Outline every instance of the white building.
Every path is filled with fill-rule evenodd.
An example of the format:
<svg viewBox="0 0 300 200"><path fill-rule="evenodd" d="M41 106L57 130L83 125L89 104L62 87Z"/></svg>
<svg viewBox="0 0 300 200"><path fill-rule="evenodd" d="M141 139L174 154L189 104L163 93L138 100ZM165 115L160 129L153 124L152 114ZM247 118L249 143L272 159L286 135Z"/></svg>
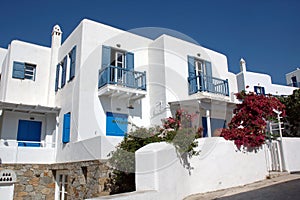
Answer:
<svg viewBox="0 0 300 200"><path fill-rule="evenodd" d="M0 139L0 156L2 163L9 164L27 163L32 164L51 164L106 159L109 153L122 139L125 133L138 126L148 127L161 124L161 119L171 116L179 107L197 115L193 126L204 126L204 137L210 137L215 135L218 128L223 128L230 121L235 103L234 93L246 88L246 84L258 93L258 87L268 93L279 95L292 93L293 88L271 84L271 76L246 71L246 64L241 61L242 71L237 75L229 72L226 56L198 45L167 35L163 35L153 40L89 20L84 19L75 29L62 44L62 32L57 24L53 29L51 47L45 47L20 41L12 41L7 49L0 49L1 76L0 89ZM62 192L62 188L58 188L55 193Z"/></svg>
<svg viewBox="0 0 300 200"><path fill-rule="evenodd" d="M296 87L300 88L300 70L298 67L297 69L291 72L286 74L286 81L287 85L294 87Z"/></svg>
<svg viewBox="0 0 300 200"><path fill-rule="evenodd" d="M243 90L250 91L254 92L258 94L270 94L274 96L289 95L293 93L293 90L297 89L296 88L282 85L274 84L272 82L271 76L267 74L258 73L247 71L246 67L246 63L244 59L240 59L240 71L237 75L237 79L238 89L239 91Z"/></svg>

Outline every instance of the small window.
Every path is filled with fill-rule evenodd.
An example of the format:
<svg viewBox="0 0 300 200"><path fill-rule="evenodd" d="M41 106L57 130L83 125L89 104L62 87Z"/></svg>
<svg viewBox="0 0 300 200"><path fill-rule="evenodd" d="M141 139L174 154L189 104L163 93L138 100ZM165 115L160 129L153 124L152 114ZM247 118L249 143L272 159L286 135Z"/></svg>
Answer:
<svg viewBox="0 0 300 200"><path fill-rule="evenodd" d="M68 199L68 171L63 170L61 171L57 171L56 176L56 183L55 196L55 200L64 200Z"/></svg>
<svg viewBox="0 0 300 200"><path fill-rule="evenodd" d="M35 78L36 65L32 64L25 63L25 75L24 73L25 79L26 79L33 80L34 82Z"/></svg>
<svg viewBox="0 0 300 200"><path fill-rule="evenodd" d="M265 95L265 91L264 87L258 86L254 86L254 92L258 95Z"/></svg>
<svg viewBox="0 0 300 200"><path fill-rule="evenodd" d="M36 66L37 65L33 64L18 62L14 61L13 64L13 72L12 77L18 79L26 79L35 81L36 67Z"/></svg>

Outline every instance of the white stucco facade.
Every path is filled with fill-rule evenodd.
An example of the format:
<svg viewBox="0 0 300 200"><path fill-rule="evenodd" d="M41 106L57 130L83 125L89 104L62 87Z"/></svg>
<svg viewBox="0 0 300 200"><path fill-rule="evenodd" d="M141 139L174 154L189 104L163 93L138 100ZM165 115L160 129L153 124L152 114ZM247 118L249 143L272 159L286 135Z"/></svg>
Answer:
<svg viewBox="0 0 300 200"><path fill-rule="evenodd" d="M298 67L297 69L291 72L286 74L285 77L286 75L286 83L287 85L300 88L300 70Z"/></svg>
<svg viewBox="0 0 300 200"><path fill-rule="evenodd" d="M274 96L283 96L290 95L294 92L292 91L298 88L283 85L275 84L272 83L272 79L270 75L266 74L259 73L247 71L246 67L246 63L245 60L241 59L240 64L240 71L237 75L238 92L239 91L244 90L259 93L256 91L258 87L258 89L265 94L270 94Z"/></svg>
<svg viewBox="0 0 300 200"><path fill-rule="evenodd" d="M13 152L28 151L37 152L42 150L51 154L40 161L45 163L66 162L99 159L106 159L108 154L122 140L124 133L132 130L136 127L146 127L161 125L161 119L171 116L180 107L197 116L193 125L206 127L203 136L208 137L214 136L217 129L222 128L229 122L232 116L232 110L237 102L233 94L246 87L264 86L266 93L282 95L291 94L294 88L272 84L270 75L248 72L244 69L236 75L228 71L227 57L222 54L198 45L167 35L162 35L155 39L150 39L99 23L84 18L65 41L61 41L63 32L58 25L54 26L51 36L52 43L50 47L46 47L16 40L11 42L7 49L0 48L1 75L0 88L0 106L1 142L0 147L4 149L0 154L3 163L38 162L25 157L19 159L11 158L4 155L6 150ZM33 139L26 135L27 125L37 127L38 139Z"/></svg>

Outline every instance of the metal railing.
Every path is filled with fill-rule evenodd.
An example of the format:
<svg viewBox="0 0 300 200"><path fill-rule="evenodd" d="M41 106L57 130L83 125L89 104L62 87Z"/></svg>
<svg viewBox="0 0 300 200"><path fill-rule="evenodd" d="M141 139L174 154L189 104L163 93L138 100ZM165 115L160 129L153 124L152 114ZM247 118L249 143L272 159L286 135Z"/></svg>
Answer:
<svg viewBox="0 0 300 200"><path fill-rule="evenodd" d="M53 148L55 147L55 143L51 142L41 141L31 141L11 140L7 140L1 139L0 142L0 146L5 147L16 147L14 146L23 147L34 147L49 148Z"/></svg>
<svg viewBox="0 0 300 200"><path fill-rule="evenodd" d="M199 92L207 92L219 94L227 96L229 96L229 92L228 79L224 80L202 74L197 76L191 77L188 78L189 88L189 94L193 94Z"/></svg>
<svg viewBox="0 0 300 200"><path fill-rule="evenodd" d="M146 72L142 72L134 71L127 69L119 67L113 66L109 66L105 68L100 70L99 73L98 88L100 88L108 84L113 84L136 89L146 90Z"/></svg>

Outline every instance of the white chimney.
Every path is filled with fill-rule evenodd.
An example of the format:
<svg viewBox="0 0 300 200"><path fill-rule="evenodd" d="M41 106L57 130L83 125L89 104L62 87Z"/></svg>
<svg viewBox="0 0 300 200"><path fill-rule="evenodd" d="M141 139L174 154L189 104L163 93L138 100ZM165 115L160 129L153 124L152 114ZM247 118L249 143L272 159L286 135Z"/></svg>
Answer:
<svg viewBox="0 0 300 200"><path fill-rule="evenodd" d="M52 32L51 51L51 56L49 76L48 91L48 105L51 106L55 106L55 87L56 71L56 67L59 61L58 60L58 55L59 49L61 45L62 37L62 33L61 29L59 25L55 25L53 28Z"/></svg>
<svg viewBox="0 0 300 200"><path fill-rule="evenodd" d="M246 72L246 62L242 57L240 60L240 71L242 72Z"/></svg>

